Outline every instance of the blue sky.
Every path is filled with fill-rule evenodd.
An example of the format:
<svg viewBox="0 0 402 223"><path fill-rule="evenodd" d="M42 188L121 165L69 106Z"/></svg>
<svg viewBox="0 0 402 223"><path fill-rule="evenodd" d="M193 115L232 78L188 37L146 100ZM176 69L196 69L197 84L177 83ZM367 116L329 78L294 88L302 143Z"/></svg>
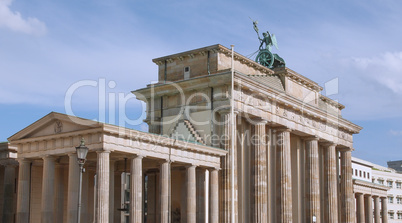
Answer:
<svg viewBox="0 0 402 223"><path fill-rule="evenodd" d="M143 117L142 104L130 96L129 91L144 87L157 78L157 67L150 61L154 58L218 43L228 47L233 43L237 52L247 56L256 51L259 45L249 17L259 21L260 32L268 30L277 36L279 47L278 54L286 60L288 67L315 81L324 87L327 82L338 78L338 92L329 96L345 105L342 116L365 128L355 138L355 156L386 166L386 161L402 159L402 28L402 2L398 0L362 0L264 1L200 1L90 0L86 1L12 0L0 0L0 141L4 141L11 135L52 111L65 112L66 93L77 83L96 83L98 86L84 86L75 91L71 98L71 108L75 115L118 124L121 118L108 112L99 114L99 88L105 89L105 107L123 110L107 98L125 97L126 119L133 120L130 124L137 129L146 130L146 125L140 124Z"/></svg>

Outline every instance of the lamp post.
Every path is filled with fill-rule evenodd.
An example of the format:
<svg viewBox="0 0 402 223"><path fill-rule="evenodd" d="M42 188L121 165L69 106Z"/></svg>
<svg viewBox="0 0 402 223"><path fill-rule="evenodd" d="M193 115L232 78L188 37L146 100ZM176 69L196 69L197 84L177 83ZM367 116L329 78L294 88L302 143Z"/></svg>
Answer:
<svg viewBox="0 0 402 223"><path fill-rule="evenodd" d="M83 167L86 160L87 152L88 154L88 149L85 145L85 142L83 138L82 138L80 146L76 147L77 157L77 161L80 169L79 176L79 183L78 202L78 208L77 219L77 223L80 223L81 207L81 200L82 182L82 173L85 171Z"/></svg>

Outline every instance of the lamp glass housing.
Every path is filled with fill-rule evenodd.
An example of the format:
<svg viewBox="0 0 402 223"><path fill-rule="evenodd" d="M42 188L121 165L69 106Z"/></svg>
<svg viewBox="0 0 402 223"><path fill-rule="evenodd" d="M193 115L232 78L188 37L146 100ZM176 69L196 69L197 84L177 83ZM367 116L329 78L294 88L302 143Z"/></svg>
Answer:
<svg viewBox="0 0 402 223"><path fill-rule="evenodd" d="M83 164L85 162L88 151L88 149L85 145L85 143L83 139L80 146L76 147L77 157L78 163L82 163Z"/></svg>

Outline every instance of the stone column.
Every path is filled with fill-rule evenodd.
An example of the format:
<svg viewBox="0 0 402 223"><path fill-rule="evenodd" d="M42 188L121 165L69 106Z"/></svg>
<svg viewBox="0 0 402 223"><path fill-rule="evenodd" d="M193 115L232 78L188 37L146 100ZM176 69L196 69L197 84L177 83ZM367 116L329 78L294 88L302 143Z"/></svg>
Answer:
<svg viewBox="0 0 402 223"><path fill-rule="evenodd" d="M97 163L96 174L97 178L96 199L96 207L95 222L100 223L107 223L109 220L109 181L110 175L109 177L110 171L110 151L97 151Z"/></svg>
<svg viewBox="0 0 402 223"><path fill-rule="evenodd" d="M166 161L161 164L160 175L160 186L161 184L160 193L160 207L161 223L170 223L170 209L169 205L170 197L170 187L171 189L170 181L171 169L170 164L171 166L170 161Z"/></svg>
<svg viewBox="0 0 402 223"><path fill-rule="evenodd" d="M267 168L267 146L266 132L265 130L267 121L263 120L252 120L255 121L253 138L252 142L253 146L253 152L252 150L253 158L252 157L253 165L253 172L252 176L253 182L252 186L253 190L252 195L252 206L253 210L252 217L252 222L268 222L268 194L267 175L268 177Z"/></svg>
<svg viewBox="0 0 402 223"><path fill-rule="evenodd" d="M70 223L75 223L77 218L78 210L78 201L79 179L79 170L80 172L79 166L77 162L77 154L68 154L69 158L69 165L68 182L68 186L67 207L67 222Z"/></svg>
<svg viewBox="0 0 402 223"><path fill-rule="evenodd" d="M137 156L131 159L131 170L130 168L131 175L131 180L130 201L130 222L133 223L142 223L142 201L143 203L142 196L143 198L142 191L142 161L143 157L141 156Z"/></svg>
<svg viewBox="0 0 402 223"><path fill-rule="evenodd" d="M54 211L54 222L63 222L64 208L64 187L65 189L64 180L64 166L59 164L55 166L55 184L54 191L55 197L54 206L55 210Z"/></svg>
<svg viewBox="0 0 402 223"><path fill-rule="evenodd" d="M370 195L365 195L365 200L364 204L365 208L365 218L366 216L365 221L367 223L373 223L373 214L372 201L373 203L372 196Z"/></svg>
<svg viewBox="0 0 402 223"><path fill-rule="evenodd" d="M388 223L388 215L387 204L388 200L387 202L387 197L381 197L381 203L382 207L381 211L382 223Z"/></svg>
<svg viewBox="0 0 402 223"><path fill-rule="evenodd" d="M210 200L211 204L210 208L211 212L211 223L219 223L219 190L218 171L217 169L213 169L211 172L211 187Z"/></svg>
<svg viewBox="0 0 402 223"><path fill-rule="evenodd" d="M361 193L356 193L356 206L357 212L356 216L357 220L357 223L365 223L365 217L364 200L364 195Z"/></svg>
<svg viewBox="0 0 402 223"><path fill-rule="evenodd" d="M19 165L17 161L12 159L7 159L9 160L5 160L1 161L1 164L5 166L4 176L3 195L3 211L2 222L14 222L14 211L15 213L14 206L14 198L15 178L16 172L15 168Z"/></svg>
<svg viewBox="0 0 402 223"><path fill-rule="evenodd" d="M338 223L338 200L337 167L336 144L326 144L326 147L324 151L325 161L324 165L325 165L324 179L325 181L325 201L324 205L326 216L325 222L330 223Z"/></svg>
<svg viewBox="0 0 402 223"><path fill-rule="evenodd" d="M42 190L41 209L41 222L44 223L53 223L54 221L54 194L55 172L55 157L50 156L46 156L42 158L44 162L43 165Z"/></svg>
<svg viewBox="0 0 402 223"><path fill-rule="evenodd" d="M238 192L237 181L237 177L235 178L233 183L231 177L233 170L235 176L237 176L237 152L236 149L232 151L231 138L232 132L231 117L231 113L229 109L220 111L222 127L222 133L221 147L230 152L226 156L221 158L222 167L222 171L221 184L220 183L222 196L221 203L221 215L220 219L222 223L237 223L238 209L238 201L237 196ZM231 218L232 214L232 199L234 203L235 217L233 222ZM234 120L233 126L236 128L236 122L237 112L235 111L233 120ZM235 165L234 169L232 170L232 157L236 157L234 161ZM232 198L232 184L233 184L235 197ZM233 148L236 148L236 140L234 140Z"/></svg>
<svg viewBox="0 0 402 223"><path fill-rule="evenodd" d="M318 143L318 138L314 137L306 138L306 145L305 149L306 153L306 168L305 172L306 176L306 222L313 222L313 216L317 217L316 218L316 222L319 223L321 218L320 217L320 191L319 166Z"/></svg>
<svg viewBox="0 0 402 223"><path fill-rule="evenodd" d="M115 179L115 166L116 160L110 160L110 165L109 170L110 168L109 181L109 192L110 190L109 197L109 223L113 223L114 221L114 215L115 209L114 205L115 201L114 190L115 182L114 177Z"/></svg>
<svg viewBox="0 0 402 223"><path fill-rule="evenodd" d="M381 209L380 204L380 200L378 196L373 196L374 200L374 222L377 223L381 223L380 212Z"/></svg>
<svg viewBox="0 0 402 223"><path fill-rule="evenodd" d="M19 164L18 186L17 203L17 211L16 222L19 223L24 223L29 222L29 218L30 196L30 188L31 174L30 169L31 161L30 161L26 159L20 159L18 160Z"/></svg>
<svg viewBox="0 0 402 223"><path fill-rule="evenodd" d="M187 206L186 210L187 214L187 222L190 223L196 223L196 200L197 202L196 193L196 167L197 166L194 165L187 167L186 172L187 170Z"/></svg>
<svg viewBox="0 0 402 223"><path fill-rule="evenodd" d="M277 188L277 222L285 223L292 222L292 193L291 170L291 165L290 142L290 129L276 129L276 135L277 165L277 182L276 180Z"/></svg>
<svg viewBox="0 0 402 223"><path fill-rule="evenodd" d="M342 216L341 222L348 223L354 223L355 221L355 205L354 201L355 199L353 195L352 169L351 154L351 150L349 149L344 149L346 150L341 151L341 209L342 213L341 218Z"/></svg>
<svg viewBox="0 0 402 223"><path fill-rule="evenodd" d="M157 208L157 202L156 198L157 188L157 181L156 177L157 177L155 172L148 172L147 175L148 176L147 189L148 193L147 194L147 205L148 209L147 218L147 222L157 222L156 218Z"/></svg>

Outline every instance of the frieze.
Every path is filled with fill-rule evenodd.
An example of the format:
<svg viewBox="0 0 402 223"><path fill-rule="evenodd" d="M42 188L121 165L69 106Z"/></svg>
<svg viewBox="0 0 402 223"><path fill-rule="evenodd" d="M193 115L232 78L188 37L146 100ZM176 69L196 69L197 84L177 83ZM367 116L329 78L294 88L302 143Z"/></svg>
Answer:
<svg viewBox="0 0 402 223"><path fill-rule="evenodd" d="M238 97L242 103L251 107L257 107L266 112L272 112L279 117L292 121L310 128L336 136L340 139L345 140L351 142L352 138L351 134L344 130L339 129L336 124L330 123L324 118L314 117L312 114L298 110L289 105L287 106L278 102L274 102L267 100L263 100L259 98L254 97L244 92L239 92L240 97ZM255 113L252 108L247 108L246 112L251 113L251 112ZM270 107L273 107L275 110L271 111Z"/></svg>

